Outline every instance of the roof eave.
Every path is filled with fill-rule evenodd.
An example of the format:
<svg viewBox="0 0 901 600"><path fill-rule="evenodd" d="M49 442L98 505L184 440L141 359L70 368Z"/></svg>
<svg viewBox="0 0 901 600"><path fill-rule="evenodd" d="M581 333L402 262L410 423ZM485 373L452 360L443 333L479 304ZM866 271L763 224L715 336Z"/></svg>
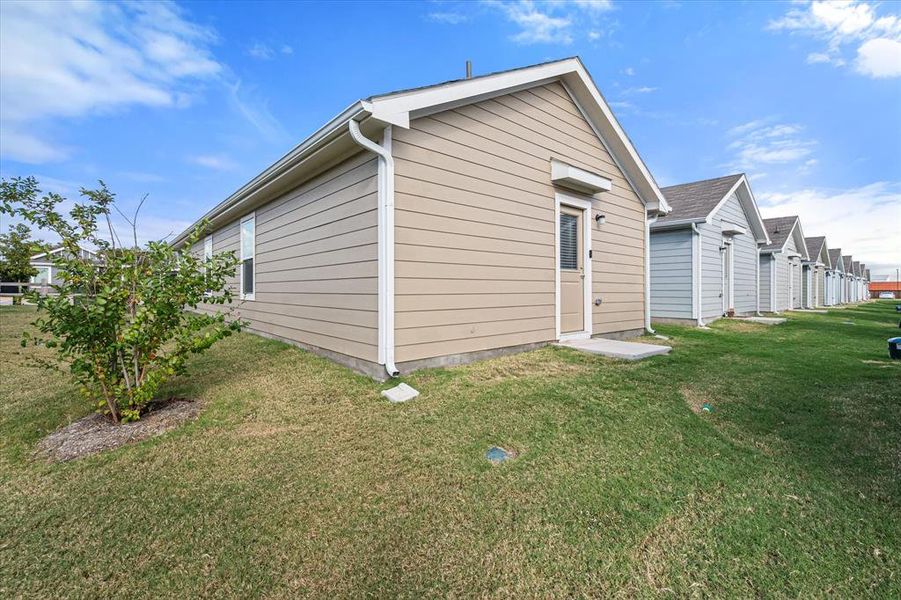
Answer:
<svg viewBox="0 0 901 600"><path fill-rule="evenodd" d="M344 131L348 122L352 119L359 121L369 116L363 101L356 101L267 168L210 210L194 223L174 238L172 244L177 247L183 244L193 230L204 220L214 221L223 214L232 210L274 181L290 172L295 167L301 164L304 160Z"/></svg>

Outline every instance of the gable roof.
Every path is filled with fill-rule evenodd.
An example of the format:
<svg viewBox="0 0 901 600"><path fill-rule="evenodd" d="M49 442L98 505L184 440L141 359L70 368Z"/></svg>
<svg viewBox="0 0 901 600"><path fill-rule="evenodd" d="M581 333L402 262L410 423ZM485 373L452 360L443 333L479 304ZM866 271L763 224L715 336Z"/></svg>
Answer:
<svg viewBox="0 0 901 600"><path fill-rule="evenodd" d="M860 267L860 263L857 261L852 261L852 270L855 276L860 276L861 272Z"/></svg>
<svg viewBox="0 0 901 600"><path fill-rule="evenodd" d="M831 267L829 260L828 252L823 252L826 247L825 242L825 236L819 236L815 237L808 237L804 239L810 262L819 262L820 256L825 255L826 260L824 263L827 267Z"/></svg>
<svg viewBox="0 0 901 600"><path fill-rule="evenodd" d="M658 218L651 228L660 229L691 223L710 222L713 216L735 192L758 242L765 243L770 242L760 213L746 177L743 173L666 187L661 190L672 211Z"/></svg>
<svg viewBox="0 0 901 600"><path fill-rule="evenodd" d="M254 207L296 187L341 158L360 150L348 132L350 121L356 121L365 137L377 138L387 126L408 128L412 119L556 81L562 84L647 209L664 214L669 211L669 206L647 167L620 125L578 56L565 59L473 77L373 96L355 102L261 173L205 214L203 218L177 236L172 243L177 246L181 245L195 226L203 220L209 220L213 227L220 226L248 212Z"/></svg>
<svg viewBox="0 0 901 600"><path fill-rule="evenodd" d="M842 258L844 270L847 273L853 274L853 268L852 255L843 255Z"/></svg>
<svg viewBox="0 0 901 600"><path fill-rule="evenodd" d="M841 257L841 249L839 248L837 249L829 249L828 252L832 270L843 270L843 267Z"/></svg>
<svg viewBox="0 0 901 600"><path fill-rule="evenodd" d="M808 260L808 254L805 240L798 216L788 216L786 217L780 217L764 219L764 224L768 235L770 239L770 243L761 248L761 253L765 253L782 252L790 238L794 237L796 246L803 260Z"/></svg>

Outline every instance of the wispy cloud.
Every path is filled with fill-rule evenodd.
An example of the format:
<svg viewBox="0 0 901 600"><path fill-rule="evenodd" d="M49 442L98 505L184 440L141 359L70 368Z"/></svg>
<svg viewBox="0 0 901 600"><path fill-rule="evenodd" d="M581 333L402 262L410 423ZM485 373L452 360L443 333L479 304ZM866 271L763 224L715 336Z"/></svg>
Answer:
<svg viewBox="0 0 901 600"><path fill-rule="evenodd" d="M278 55L293 55L293 47L286 44L281 44L277 49L268 44L260 42L255 42L247 48L247 54L253 58L261 60L272 60Z"/></svg>
<svg viewBox="0 0 901 600"><path fill-rule="evenodd" d="M46 133L59 130L59 124L65 120L106 114L139 106L179 109L189 106L206 87L226 88L231 107L269 141L284 140L284 131L259 94L241 83L230 68L213 57L212 48L219 41L215 30L193 22L187 12L172 2L140 3L87 3L0 2L0 137L2 158L34 164L66 160L78 151ZM272 53L291 54L294 49L283 43Z"/></svg>
<svg viewBox="0 0 901 600"><path fill-rule="evenodd" d="M228 157L220 154L214 155L197 155L188 157L188 162L200 166L216 171L230 171L237 168L237 163Z"/></svg>
<svg viewBox="0 0 901 600"><path fill-rule="evenodd" d="M0 8L0 121L4 157L24 162L37 163L66 159L70 150L35 134L41 122L55 118L78 117L139 105L162 107L184 106L190 99L192 82L218 77L223 67L212 56L210 47L217 39L213 31L192 22L177 5L169 3L80 3L2 2Z"/></svg>
<svg viewBox="0 0 901 600"><path fill-rule="evenodd" d="M506 19L518 26L518 32L511 36L511 40L524 45L535 44L551 44L568 45L573 43L577 36L584 36L593 41L599 39L603 34L599 27L601 16L613 9L612 0L551 0L547 1L517 0L513 1L487 0L485 4L499 9Z"/></svg>
<svg viewBox="0 0 901 600"><path fill-rule="evenodd" d="M621 93L625 95L640 94L644 94L651 93L657 91L658 87L643 86L638 87L633 87L624 89Z"/></svg>
<svg viewBox="0 0 901 600"><path fill-rule="evenodd" d="M901 263L901 240L896 233L901 222L901 183L880 181L860 187L847 189L832 189L808 188L791 191L769 192L758 190L756 196L765 217L771 217L792 214L802 215L802 225L806 234L811 236L826 235L829 246L843 248L868 265L873 273L894 273L894 269Z"/></svg>
<svg viewBox="0 0 901 600"><path fill-rule="evenodd" d="M442 23L452 25L457 25L465 22L469 20L469 17L465 14L461 12L451 11L443 11L439 12L433 12L426 15L427 20L439 23Z"/></svg>
<svg viewBox="0 0 901 600"><path fill-rule="evenodd" d="M805 35L824 41L824 50L809 53L806 61L811 64L826 63L841 66L851 63L857 73L874 78L888 78L901 76L901 18L894 14L882 15L877 14L878 5L854 0L838 1L815 1L791 8L781 18L768 22L767 29ZM856 56L852 59L846 55L848 46L856 47Z"/></svg>
<svg viewBox="0 0 901 600"><path fill-rule="evenodd" d="M728 166L733 169L755 173L760 177L762 168L769 165L783 165L797 163L803 159L807 159L807 166L812 167L816 162L811 163L809 158L816 144L815 140L807 139L802 136L803 128L797 124L776 123L773 117L748 122L731 128L727 133L731 140L727 148L734 154Z"/></svg>

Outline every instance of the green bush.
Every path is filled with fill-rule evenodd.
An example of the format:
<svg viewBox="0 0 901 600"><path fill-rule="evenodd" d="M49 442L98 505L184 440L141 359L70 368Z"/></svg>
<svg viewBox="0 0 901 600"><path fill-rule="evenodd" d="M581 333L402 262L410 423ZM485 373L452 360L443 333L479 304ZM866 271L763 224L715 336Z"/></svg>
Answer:
<svg viewBox="0 0 901 600"><path fill-rule="evenodd" d="M238 262L233 252L221 253L207 259L178 251L164 240L139 246L137 236L137 212L130 222L132 242L123 246L110 217L115 198L101 180L99 189L79 191L85 200L72 208L67 219L57 209L65 199L54 192L42 196L35 178L4 179L0 185L0 212L16 215L40 229L55 233L64 249L51 257L60 274L47 296L31 290L26 296L38 306L38 316L33 324L42 335L23 334L22 344L42 344L56 349L58 361L66 365L86 396L116 422L135 421L166 379L183 372L189 356L203 352L219 340L239 330L242 324L234 315L234 309L196 311L200 304L225 306L234 298L226 280L234 275ZM194 229L184 245L189 251L204 233L205 223ZM88 257L80 250L85 247L97 248L97 258Z"/></svg>

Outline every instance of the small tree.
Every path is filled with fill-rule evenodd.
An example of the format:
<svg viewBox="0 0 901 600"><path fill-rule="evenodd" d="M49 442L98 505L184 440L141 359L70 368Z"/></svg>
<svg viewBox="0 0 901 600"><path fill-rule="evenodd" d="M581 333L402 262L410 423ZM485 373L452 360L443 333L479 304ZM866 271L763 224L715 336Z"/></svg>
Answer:
<svg viewBox="0 0 901 600"><path fill-rule="evenodd" d="M0 211L18 215L40 229L52 231L60 238L63 249L51 258L61 276L52 285L54 293L46 296L30 291L28 298L37 304L39 317L33 323L42 336L23 335L22 345L30 343L56 348L59 361L66 363L83 393L116 422L135 421L166 379L184 372L188 356L201 353L242 327L230 307L227 311L197 312L198 304L227 305L234 298L226 280L234 275L238 262L233 252L221 253L207 259L193 255L190 250L202 234L206 224L196 227L185 242L186 252L179 252L163 240L140 247L137 238L137 211L130 222L133 239L129 245L122 245L110 218L115 198L102 181L98 190L80 189L85 202L74 205L67 220L57 209L65 199L54 192L41 195L34 177L4 179L0 185ZM97 260L84 258L80 250L84 245L97 248Z"/></svg>
<svg viewBox="0 0 901 600"><path fill-rule="evenodd" d="M30 265L30 258L40 246L31 239L31 229L26 225L21 223L9 227L8 233L0 234L0 282L15 282L19 283L26 282L37 273L37 269ZM17 303L20 297L15 296L13 301Z"/></svg>

